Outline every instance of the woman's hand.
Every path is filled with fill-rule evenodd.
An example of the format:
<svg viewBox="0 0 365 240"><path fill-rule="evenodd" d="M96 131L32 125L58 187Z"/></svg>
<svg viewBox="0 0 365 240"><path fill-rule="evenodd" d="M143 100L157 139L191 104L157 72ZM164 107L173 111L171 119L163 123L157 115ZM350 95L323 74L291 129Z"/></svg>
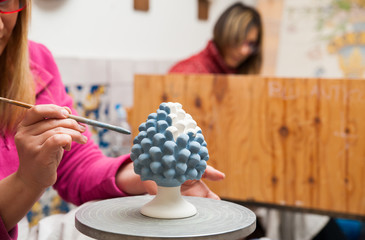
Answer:
<svg viewBox="0 0 365 240"><path fill-rule="evenodd" d="M116 179L118 187L123 191L129 194L134 195L147 193L153 195L157 194L157 184L153 181L141 181L139 175L135 174L133 168L133 163L131 162L122 167L118 173ZM211 191L205 183L201 180L190 180L181 185L181 191L183 195L190 196L196 196L217 199L221 199L216 194ZM208 180L217 181L224 179L225 174L208 165L202 177Z"/></svg>
<svg viewBox="0 0 365 240"><path fill-rule="evenodd" d="M202 180L189 180L182 184L181 187L181 191L182 195L189 196L193 196L209 198L215 199L219 200L220 199L218 195L211 191L207 185ZM225 178L225 174L216 169L211 166L208 165L204 173L202 178L213 181L217 181L222 180ZM155 195L157 192L157 186L155 182L151 181L144 181L143 183L146 190L149 194Z"/></svg>
<svg viewBox="0 0 365 240"><path fill-rule="evenodd" d="M44 189L54 184L57 178L57 168L65 150L70 150L73 141L83 144L87 142L87 138L81 134L85 131L85 127L79 124L74 120L66 118L71 111L67 108L54 105L37 105L27 111L23 120L19 126L15 138L15 143L17 148L19 159L19 167L16 175L31 188L40 189Z"/></svg>
<svg viewBox="0 0 365 240"><path fill-rule="evenodd" d="M202 180L197 181L195 180L191 181L190 179L190 181L186 181L181 187L182 194L188 196L196 196L210 198L219 200L220 199L218 195L211 191ZM202 177L204 179L206 179L212 181L217 181L222 180L225 178L225 174L216 169L211 166L208 165Z"/></svg>

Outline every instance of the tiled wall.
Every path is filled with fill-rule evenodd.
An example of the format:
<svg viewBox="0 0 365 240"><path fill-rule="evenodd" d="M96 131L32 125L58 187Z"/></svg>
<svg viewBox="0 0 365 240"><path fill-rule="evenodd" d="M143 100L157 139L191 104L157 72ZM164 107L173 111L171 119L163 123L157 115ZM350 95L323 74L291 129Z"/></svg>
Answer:
<svg viewBox="0 0 365 240"><path fill-rule="evenodd" d="M133 106L133 82L135 74L166 74L169 69L175 61L146 61L124 60L83 59L71 58L56 58L63 81L69 94L74 100L74 106L78 113L82 116L116 125L120 125L120 120L118 120L116 106L120 105L124 107L129 107ZM92 130L94 140L106 155L113 156L117 153L111 149L120 147L112 145L117 143L115 133L108 130L92 127L88 127Z"/></svg>
<svg viewBox="0 0 365 240"><path fill-rule="evenodd" d="M133 105L133 82L134 74L165 74L175 61L171 60L163 60L153 61L121 60L117 59L115 60L89 59L67 58L56 58L63 81L66 86L71 86L80 85L84 86L97 85L104 85L109 87L108 90L107 97L113 105L117 103L121 103L125 106L129 107Z"/></svg>

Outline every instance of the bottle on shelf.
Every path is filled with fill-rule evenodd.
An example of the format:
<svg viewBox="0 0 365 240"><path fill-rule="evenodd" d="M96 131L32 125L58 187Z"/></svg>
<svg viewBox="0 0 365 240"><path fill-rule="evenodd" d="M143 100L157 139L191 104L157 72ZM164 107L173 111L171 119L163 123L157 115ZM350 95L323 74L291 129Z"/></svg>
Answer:
<svg viewBox="0 0 365 240"><path fill-rule="evenodd" d="M126 154L130 153L131 149L132 139L131 135L122 134L120 133L114 132L113 135L113 139L111 143L111 151L110 153L111 157L115 157ZM116 125L128 130L132 130L127 120L127 113L125 108L120 104L115 104L115 109L117 114L116 121Z"/></svg>

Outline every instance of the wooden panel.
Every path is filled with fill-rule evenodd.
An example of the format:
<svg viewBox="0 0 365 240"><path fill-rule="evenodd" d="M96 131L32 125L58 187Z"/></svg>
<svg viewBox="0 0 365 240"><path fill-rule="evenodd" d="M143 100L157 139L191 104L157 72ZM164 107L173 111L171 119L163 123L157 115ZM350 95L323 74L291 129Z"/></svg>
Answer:
<svg viewBox="0 0 365 240"><path fill-rule="evenodd" d="M134 9L140 11L148 11L149 9L149 0L134 0Z"/></svg>
<svg viewBox="0 0 365 240"><path fill-rule="evenodd" d="M251 77L249 81L251 81L249 88L245 91L249 92L245 96L243 105L250 106L250 111L248 114L244 113L244 120L241 124L248 126L248 132L245 136L245 141L243 146L247 145L246 152L241 153L246 156L241 166L247 166L248 174L244 182L240 183L248 190L248 195L250 200L258 201L262 202L268 200L273 203L276 190L276 181L274 177L274 155L273 148L270 141L272 134L270 131L272 129L271 120L266 113L269 111L267 103L267 86L266 81L261 81L256 77ZM240 79L236 81L242 85L246 80ZM235 194L232 192L232 198L236 198ZM261 149L258 151L250 151L253 149ZM240 148L236 150L240 153ZM245 195L242 195L241 197L245 198ZM250 182L250 184L245 183Z"/></svg>
<svg viewBox="0 0 365 240"><path fill-rule="evenodd" d="M172 74L168 75L139 75L135 77L134 107L129 116L133 135L138 134L138 126L145 121L149 113L156 111L160 103L164 101L180 102L186 112L192 115L202 129L207 142L210 155L209 164L226 173L226 180L219 182L207 182L210 188L224 198L235 200L265 203L352 214L365 216L365 191L363 185L365 181L365 125L363 121L365 113L365 81L344 79L286 79L252 76L202 75L187 75Z"/></svg>
<svg viewBox="0 0 365 240"><path fill-rule="evenodd" d="M319 166L319 200L318 204L321 208L339 210L346 207L345 179L346 175L345 162L346 158L345 139L341 136L345 128L347 115L346 101L344 98L344 94L347 90L346 82L339 80L320 81L316 93L319 96L320 130L319 136L320 144L328 147L320 147L318 160Z"/></svg>
<svg viewBox="0 0 365 240"><path fill-rule="evenodd" d="M207 0L198 0L198 19L201 20L208 20L209 14L209 1Z"/></svg>
<svg viewBox="0 0 365 240"><path fill-rule="evenodd" d="M365 202L364 198L365 194L365 186L364 188L365 179L365 124L359 120L364 118L365 90L365 85L363 81L358 80L358 81L355 80L347 83L349 87L346 96L348 103L347 122L347 126L345 130L346 146L347 151L346 156L347 163L346 168L346 193L349 212L354 213L358 212L365 213Z"/></svg>

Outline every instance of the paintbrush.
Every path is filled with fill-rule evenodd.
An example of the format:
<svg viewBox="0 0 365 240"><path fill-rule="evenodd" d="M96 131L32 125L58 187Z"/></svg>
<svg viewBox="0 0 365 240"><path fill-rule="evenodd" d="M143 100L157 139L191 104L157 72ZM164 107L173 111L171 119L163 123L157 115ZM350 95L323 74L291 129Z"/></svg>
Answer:
<svg viewBox="0 0 365 240"><path fill-rule="evenodd" d="M84 123L90 125L107 129L115 131L120 133L127 134L131 134L131 132L129 130L116 126L101 122L90 119L85 118L78 116L76 116L69 113L68 118L76 120L78 122ZM23 107L28 109L34 106L34 105L29 104L13 100L8 99L6 98L0 97L0 101L1 101L12 104L18 106Z"/></svg>

